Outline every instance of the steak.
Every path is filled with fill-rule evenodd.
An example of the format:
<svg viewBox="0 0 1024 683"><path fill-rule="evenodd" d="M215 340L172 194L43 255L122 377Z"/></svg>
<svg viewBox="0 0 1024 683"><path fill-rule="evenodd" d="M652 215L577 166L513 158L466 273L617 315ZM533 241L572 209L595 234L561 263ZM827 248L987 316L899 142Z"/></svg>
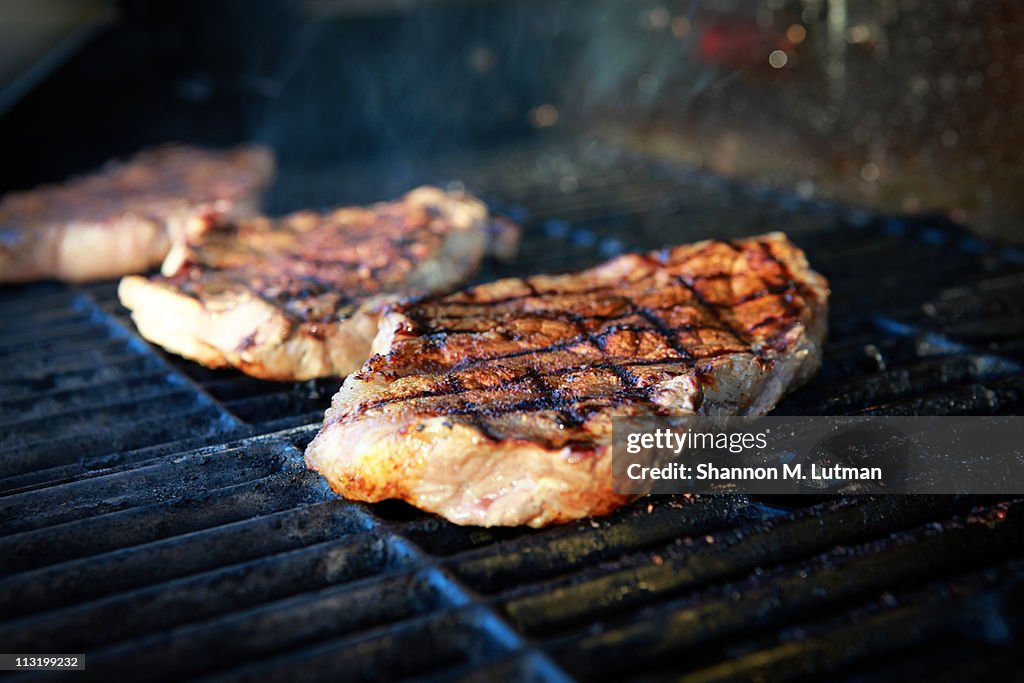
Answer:
<svg viewBox="0 0 1024 683"><path fill-rule="evenodd" d="M398 297L442 291L462 283L477 268L492 242L507 254L517 230L510 224L492 221L484 204L468 195L423 186L395 201L367 207L344 207L328 213L300 212L281 219L257 218L232 222L215 215L192 222L185 240L167 256L161 277L124 277L118 293L143 336L169 350L210 367L234 367L256 377L279 380L299 380L350 373L368 358L381 306Z"/></svg>
<svg viewBox="0 0 1024 683"><path fill-rule="evenodd" d="M146 270L160 264L190 219L211 210L239 217L256 213L261 192L273 177L274 163L271 151L261 146L244 146L222 151L211 151L183 145L168 145L140 152L129 160L111 162L99 171L63 182L5 195L0 201L0 282L25 282L51 278L68 281L85 281L111 278Z"/></svg>
<svg viewBox="0 0 1024 683"><path fill-rule="evenodd" d="M778 232L733 242L707 241L645 254L624 255L592 269L573 274L500 280L445 296L428 297L396 306L383 317L370 360L335 394L320 432L305 451L306 465L322 474L337 493L354 500L400 499L459 524L542 526L607 513L631 498L613 493L610 450L612 417L685 414L758 415L769 412L784 393L808 379L820 366L820 351L826 331L828 284L809 267L803 253Z"/></svg>

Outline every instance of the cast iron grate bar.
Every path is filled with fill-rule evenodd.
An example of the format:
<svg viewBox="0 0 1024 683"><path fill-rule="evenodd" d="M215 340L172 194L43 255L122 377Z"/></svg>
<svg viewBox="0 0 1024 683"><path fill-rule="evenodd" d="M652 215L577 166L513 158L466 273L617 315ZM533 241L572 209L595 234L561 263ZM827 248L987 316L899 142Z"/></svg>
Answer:
<svg viewBox="0 0 1024 683"><path fill-rule="evenodd" d="M151 350L103 312L85 295L65 289L62 293L46 284L10 288L0 299L0 365L3 386L11 388L0 405L0 444L7 454L0 465L0 493L31 482L41 471L79 466L106 455L179 440L183 434L213 442L240 431L244 424L153 355ZM42 319L42 326L31 324Z"/></svg>
<svg viewBox="0 0 1024 683"><path fill-rule="evenodd" d="M75 604L161 581L176 578L230 564L236 564L367 530L369 526L340 501L325 501L244 520L136 546L91 556L21 573L3 582L6 616L12 618Z"/></svg>
<svg viewBox="0 0 1024 683"><path fill-rule="evenodd" d="M740 582L720 584L706 592L678 601L665 601L631 621L621 616L606 625L600 621L578 634L551 642L549 646L556 660L574 674L592 677L638 666L645 660L654 662L669 656L676 658L704 651L724 639L769 626L775 632L807 614L822 614L832 608L846 610L881 592L899 592L904 586L917 587L920 576L955 576L1001 558L1020 556L1024 548L1019 519L997 533L983 523L971 524L958 517L947 523L929 525L860 546L842 546L807 563L785 566L773 571L758 571ZM601 661L599 671L588 668ZM699 658L690 665L700 667Z"/></svg>
<svg viewBox="0 0 1024 683"><path fill-rule="evenodd" d="M106 666L143 675L158 670L160 679L180 681L181 677L222 671L237 663L263 658L328 639L350 638L361 633L387 631L390 626L455 608L467 603L450 592L439 577L428 570L411 570L325 588L193 624L162 634L98 652L89 660L100 667ZM171 662L169 667L163 660L169 653Z"/></svg>
<svg viewBox="0 0 1024 683"><path fill-rule="evenodd" d="M927 651L939 658L948 648L965 655L974 650L975 659L958 661L961 677L952 680L978 680L985 671L1013 679L1023 659L1011 643L1019 636L1005 620L998 605L1020 600L1019 578L1024 566L1018 559L995 567L927 585L920 591L914 585L907 591L883 593L880 598L849 613L823 622L811 622L787 629L774 639L763 641L745 651L725 650L719 662L674 678L686 681L736 681L754 678L775 681L806 680L808 676L835 675L874 669L868 680L885 680L879 673L899 662L901 652ZM909 680L924 680L920 668Z"/></svg>
<svg viewBox="0 0 1024 683"><path fill-rule="evenodd" d="M549 634L645 605L655 594L660 599L716 581L724 581L759 568L803 557L932 520L966 507L968 502L949 499L929 499L898 502L883 499L878 501L847 501L839 506L829 503L793 514L787 517L710 534L678 544L674 542L656 550L620 557L615 562L572 573L570 577L511 591L498 598L498 603L521 629L530 634Z"/></svg>

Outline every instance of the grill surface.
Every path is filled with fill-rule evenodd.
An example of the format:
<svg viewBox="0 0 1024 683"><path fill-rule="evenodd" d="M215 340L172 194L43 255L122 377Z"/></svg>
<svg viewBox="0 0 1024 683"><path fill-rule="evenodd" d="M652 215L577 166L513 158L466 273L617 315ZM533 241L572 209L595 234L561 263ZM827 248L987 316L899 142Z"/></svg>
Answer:
<svg viewBox="0 0 1024 683"><path fill-rule="evenodd" d="M543 530L460 528L401 504L362 505L339 500L301 462L337 381L276 384L200 367L156 350L137 338L109 283L84 287L37 285L0 291L0 419L4 457L0 463L0 638L6 652L84 652L92 674L158 680L293 680L300 667L305 677L350 679L531 680L601 679L610 675L708 681L832 677L849 680L957 680L1017 672L1024 602L1024 502L950 497L823 498L667 497L645 498L607 518ZM491 266L480 278L578 268L627 250L784 229L833 285L831 333L821 374L777 411L792 414L1019 414L1024 403L1024 252L980 241L942 220L890 218L725 182L711 175L631 161L606 151L571 147L557 155L508 154L473 166L473 188L527 227L523 252L514 266ZM316 202L317 186L304 175L292 181ZM455 176L458 168L435 171L431 179ZM324 195L335 179L323 174Z"/></svg>

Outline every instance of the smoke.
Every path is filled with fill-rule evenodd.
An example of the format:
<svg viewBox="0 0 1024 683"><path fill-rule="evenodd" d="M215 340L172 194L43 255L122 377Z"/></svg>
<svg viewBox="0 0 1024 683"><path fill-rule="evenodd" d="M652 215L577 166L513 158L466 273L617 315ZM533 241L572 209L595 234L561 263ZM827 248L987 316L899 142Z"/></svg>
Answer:
<svg viewBox="0 0 1024 683"><path fill-rule="evenodd" d="M229 0L203 16L206 48L226 72L238 67L233 87L238 87L245 127L240 136L270 144L277 152L285 180L299 178L279 191L281 209L293 208L297 199L327 205L358 194L359 180L335 172L335 187L314 178L309 169L330 169L352 164L375 164L381 196L431 178L424 165L436 156L459 152L470 168L476 151L529 143L537 135L571 135L584 128L590 119L610 113L637 121L656 115L669 95L676 113L723 78L716 68L692 60L696 6L682 3L558 0L517 0L509 2L422 2L390 14L311 14L303 3L245 3ZM183 94L202 95L205 81L188 82ZM225 24L233 27L230 32L216 31Z"/></svg>

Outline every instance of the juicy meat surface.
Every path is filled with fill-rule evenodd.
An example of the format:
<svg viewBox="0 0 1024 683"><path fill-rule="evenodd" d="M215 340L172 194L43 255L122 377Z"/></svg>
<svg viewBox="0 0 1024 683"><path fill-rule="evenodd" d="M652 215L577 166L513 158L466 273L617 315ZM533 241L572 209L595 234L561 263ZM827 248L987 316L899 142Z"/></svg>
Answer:
<svg viewBox="0 0 1024 683"><path fill-rule="evenodd" d="M448 295L398 305L383 317L370 360L336 393L319 433L306 450L306 462L346 498L368 501L398 498L460 524L541 526L609 512L630 499L612 492L610 445L612 417L673 414L765 414L785 392L805 381L817 370L826 329L828 286L824 278L810 270L803 253L778 232L733 242L707 241L645 254L624 255L592 269L573 274L501 280Z"/></svg>
<svg viewBox="0 0 1024 683"><path fill-rule="evenodd" d="M256 145L217 151L179 145L167 145L143 151L128 160L111 162L98 171L59 183L4 195L0 201L0 282L25 282L50 278L71 281L105 279L143 271L160 264L191 218L211 210L238 217L257 213L261 193L273 176L274 162L271 151Z"/></svg>
<svg viewBox="0 0 1024 683"><path fill-rule="evenodd" d="M186 240L169 253L161 277L124 277L118 293L143 336L169 350L213 368L232 366L259 378L297 380L350 373L368 358L382 304L395 298L444 290L464 282L484 258L494 233L486 205L468 195L423 186L394 201L366 207L344 207L325 214L302 212L280 219L258 218L229 222L213 216L192 224ZM499 230L506 249L510 227Z"/></svg>

